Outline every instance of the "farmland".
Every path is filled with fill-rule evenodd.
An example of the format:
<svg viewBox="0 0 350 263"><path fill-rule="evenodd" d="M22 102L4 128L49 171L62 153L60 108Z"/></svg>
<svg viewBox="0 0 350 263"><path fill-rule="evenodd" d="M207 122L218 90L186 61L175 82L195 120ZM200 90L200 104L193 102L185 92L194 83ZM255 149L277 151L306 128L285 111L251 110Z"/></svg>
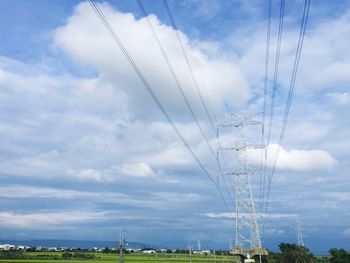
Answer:
<svg viewBox="0 0 350 263"><path fill-rule="evenodd" d="M75 258L73 253L73 257L65 258L62 252L25 252L21 254L22 258L6 259L0 259L0 262L25 263L54 263L73 262L77 263L102 262L119 262L119 255L110 253L102 253L98 252L94 253L82 253L88 257L85 260L80 257ZM232 256L210 255L192 255L192 259L188 254L177 254L173 253L169 254L163 253L159 253L150 255L138 254L128 254L124 255L123 262L138 263L148 263L155 262L159 263L184 262L190 262L190 259L193 263L228 262L236 262L236 258Z"/></svg>

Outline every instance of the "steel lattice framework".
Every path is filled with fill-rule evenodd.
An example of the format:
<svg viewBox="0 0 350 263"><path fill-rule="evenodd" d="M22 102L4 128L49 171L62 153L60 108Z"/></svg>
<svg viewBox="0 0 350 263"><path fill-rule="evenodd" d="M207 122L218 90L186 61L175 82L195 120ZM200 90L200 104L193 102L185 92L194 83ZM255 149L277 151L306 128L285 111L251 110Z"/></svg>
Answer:
<svg viewBox="0 0 350 263"><path fill-rule="evenodd" d="M249 148L262 148L264 146L247 143L245 136L245 127L252 125L261 125L261 122L253 120L253 116L246 114L235 115L229 114L225 114L218 119L218 137L219 135L219 130L223 128L234 127L235 140L227 144L218 146L218 155L222 154L226 151L231 151L232 153L234 166L223 171L223 176L234 176L235 178L235 221L235 249L250 249L261 248L261 243L260 239L255 207L251 184L251 176L255 171L248 166L248 161L247 152Z"/></svg>
<svg viewBox="0 0 350 263"><path fill-rule="evenodd" d="M299 246L303 246L304 248L304 244L302 230L300 224L301 223L297 220L296 219L296 223L297 237L297 243Z"/></svg>

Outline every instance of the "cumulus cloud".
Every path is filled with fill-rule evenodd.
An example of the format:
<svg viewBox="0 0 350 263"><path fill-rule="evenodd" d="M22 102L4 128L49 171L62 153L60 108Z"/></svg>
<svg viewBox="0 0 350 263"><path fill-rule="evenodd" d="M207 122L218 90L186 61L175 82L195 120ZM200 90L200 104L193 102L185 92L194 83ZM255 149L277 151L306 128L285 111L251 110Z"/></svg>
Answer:
<svg viewBox="0 0 350 263"><path fill-rule="evenodd" d="M121 172L123 175L137 177L149 177L155 174L152 168L146 163L141 162L143 163L141 163L125 163L120 165L116 167L116 170Z"/></svg>
<svg viewBox="0 0 350 263"><path fill-rule="evenodd" d="M99 71L101 79L109 83L121 92L127 93L129 101L134 107L133 112L145 113L144 108L149 113L151 109L148 104L148 97L136 76L119 50L91 8L87 3L81 3L76 7L73 15L68 19L67 24L56 29L54 33L55 46L65 52L74 59ZM188 114L163 58L147 24L146 18L137 19L130 13L126 14L113 9L105 3L100 6L131 54L154 89L157 95L170 111L177 114ZM246 102L249 97L249 88L246 81L235 64L219 57L209 58L197 45L198 41L192 41L184 33L179 32L199 83L210 109L217 111L222 110L223 103L233 106ZM164 24L154 15L148 15L163 44L189 99L196 108L200 108L198 96L191 79L179 44L174 29Z"/></svg>
<svg viewBox="0 0 350 263"><path fill-rule="evenodd" d="M70 170L67 172L75 177L79 180L84 181L89 181L104 182L108 182L113 181L113 179L110 175L102 173L101 172L94 169L83 169L77 172Z"/></svg>
<svg viewBox="0 0 350 263"><path fill-rule="evenodd" d="M278 169L296 171L311 171L332 168L337 162L328 152L321 150L298 150L300 149L287 150L277 144L269 144L266 149L268 158L267 159L267 164L270 168L274 165L277 154L279 152L276 167ZM249 161L253 164L260 165L262 156L261 150L252 149L248 151L248 157Z"/></svg>
<svg viewBox="0 0 350 263"><path fill-rule="evenodd" d="M9 226L21 228L30 227L34 224L57 228L87 221L116 220L133 219L129 226L141 229L132 233L143 233L145 221L149 228L169 229L169 219L174 228L189 228L196 232L201 226L208 237L223 234L215 219L224 218L231 230L232 213L206 213L209 207L221 206L214 188L200 173L189 154L179 141L171 126L158 116L158 111L96 16L86 2L78 5L65 24L53 31L54 46L59 50L57 58L58 68L45 69L45 61L40 65L25 63L0 56L0 99L1 177L7 183L24 182L21 186L0 185L0 192L6 212L0 212L0 223L5 231ZM271 204L276 212L268 215L258 214L273 219L273 228L294 215L296 211L313 218L317 207L332 209L339 215L337 222L345 222L342 229L348 234L347 213L344 209L349 201L347 178L348 132L346 111L338 109L349 104L349 93L345 91L349 83L349 62L347 40L349 36L349 12L340 17L325 19L308 29L290 118L301 117L288 128L287 145L307 145L311 150L269 145L267 150L272 157L279 148L280 157L276 168L285 170L276 188L271 191ZM213 114L234 109L251 98L247 80L254 89L255 111L260 111L263 73L266 27L246 25L247 20L242 20L246 26L239 31L249 32L249 36L236 34L233 43L224 43L226 50L212 37L210 42L192 38L179 31L210 110ZM207 147L198 133L197 127L191 121L145 20L116 10L107 4L100 5L162 101L176 118L176 124L205 165L211 172L215 164L210 158ZM160 21L155 15L149 15L164 45L183 87L197 113L201 106L181 53L174 30ZM298 32L295 26L286 26L283 37L279 82L282 86L276 104L276 122L280 121L280 114L283 109L280 100L287 86ZM92 208L124 210L116 216L92 211L81 214L62 210L62 206L80 209L82 200ZM299 175L293 171L317 171L317 178L309 174L305 188L296 190L301 194L297 198L289 193L301 185L289 183ZM250 152L250 162L260 164L261 152ZM323 171L333 167L337 176L326 177ZM73 67L62 55L61 51L77 62ZM317 214L317 220L328 221L328 216L321 212ZM66 74L60 74L62 64L67 65ZM322 193L330 193L319 198L319 189L328 189ZM226 11L221 8L211 10L215 13ZM201 116L205 133L209 130ZM239 67L233 62L227 56L233 56ZM41 212L45 205L50 211ZM273 236L281 233L272 229ZM242 5L235 12L242 13ZM24 180L18 176L32 176ZM79 74L83 64L84 75ZM255 131L252 140L260 134ZM10 211L27 211L22 214ZM74 72L78 63L79 73ZM318 186L312 188L309 181ZM215 148L215 141L209 138ZM90 228L100 232L100 228ZM261 9L258 3L254 8Z"/></svg>
<svg viewBox="0 0 350 263"><path fill-rule="evenodd" d="M310 92L333 89L343 88L349 86L350 62L350 57L347 51L347 41L350 40L350 28L347 26L350 21L350 12L346 11L342 15L331 20L327 19L314 24L309 24L307 29L298 73L296 82L295 95L300 94L304 96ZM262 94L261 84L263 86L264 72L265 53L260 51L264 50L266 41L266 25L260 23L251 31L245 30L234 35L230 40L241 48L243 54L240 59L240 65L244 73L250 76L250 83L258 89L254 90ZM286 24L283 33L278 77L279 89L288 89L291 76L292 68L299 35L299 27L288 26L288 23L296 23L292 20L285 20ZM277 33L272 31L271 40L273 52L270 52L270 63L274 60L275 53L274 46L277 41ZM272 30L278 26L278 19L272 19ZM269 80L273 80L273 70L269 71ZM245 41L235 42L238 37L246 39Z"/></svg>
<svg viewBox="0 0 350 263"><path fill-rule="evenodd" d="M156 174L150 166L147 163L142 162L138 163L123 163L119 165L115 165L108 169L98 169L100 170L90 168L84 169L77 171L70 169L67 173L75 177L79 180L84 181L93 181L103 183L114 182L117 178L126 177L139 177L143 178L153 176Z"/></svg>

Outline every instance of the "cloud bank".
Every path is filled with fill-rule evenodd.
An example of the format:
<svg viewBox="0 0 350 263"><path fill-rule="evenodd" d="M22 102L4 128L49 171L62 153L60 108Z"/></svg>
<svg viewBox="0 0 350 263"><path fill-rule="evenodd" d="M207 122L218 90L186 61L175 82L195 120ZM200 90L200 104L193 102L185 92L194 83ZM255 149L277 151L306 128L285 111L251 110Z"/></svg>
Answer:
<svg viewBox="0 0 350 263"><path fill-rule="evenodd" d="M148 95L143 91L138 79L104 27L98 19L88 3L81 3L76 7L73 15L68 19L67 24L55 30L54 35L55 46L77 61L99 71L99 83L108 83L111 88L109 96L125 96L126 101L130 104L129 111L143 115L150 114L147 102ZM113 9L105 3L100 6L122 41L161 100L172 113L182 116L188 114L181 99L165 62L148 26L146 18L136 19L132 13L123 13ZM210 57L198 47L205 44L198 41L192 41L183 33L179 31L184 47L193 67L194 72L210 110L216 112L223 110L222 105L226 104L232 106L243 105L250 96L249 86L237 66L232 62L220 57ZM154 15L148 15L163 45L189 100L197 109L201 107L199 103L198 96L192 81L179 44L174 29L164 24ZM96 89L95 94L104 92ZM89 89L90 94L95 91Z"/></svg>
<svg viewBox="0 0 350 263"><path fill-rule="evenodd" d="M276 157L278 157L276 164L277 169L293 171L315 171L325 169L329 169L335 166L337 162L327 151L321 150L301 150L297 149L287 150L281 146L277 144L271 144L266 147L267 155L267 166L271 168L275 163ZM260 165L262 157L263 154L261 150L249 150L248 155L249 161L253 164Z"/></svg>

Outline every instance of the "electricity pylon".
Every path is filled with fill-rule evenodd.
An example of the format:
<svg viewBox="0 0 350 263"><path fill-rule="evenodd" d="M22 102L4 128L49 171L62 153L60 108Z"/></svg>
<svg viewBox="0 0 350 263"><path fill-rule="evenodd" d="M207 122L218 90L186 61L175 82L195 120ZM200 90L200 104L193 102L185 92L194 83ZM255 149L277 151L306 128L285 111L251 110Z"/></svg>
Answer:
<svg viewBox="0 0 350 263"><path fill-rule="evenodd" d="M296 219L296 223L297 237L297 243L299 246L303 246L304 248L304 244L302 230L300 224L301 223L297 220Z"/></svg>
<svg viewBox="0 0 350 263"><path fill-rule="evenodd" d="M119 259L120 263L123 263L124 249L124 234L125 230L123 229L121 229L120 232L120 249L119 253L120 257L119 256L120 260Z"/></svg>
<svg viewBox="0 0 350 263"><path fill-rule="evenodd" d="M222 155L222 159L225 160L225 151L231 151L233 158L233 166L223 171L223 176L235 176L235 247L233 250L233 254L241 255L249 259L256 255L266 255L267 251L262 249L260 238L255 206L251 184L251 175L255 172L252 168L248 166L248 161L247 150L253 148L263 148L263 145L259 145L247 143L245 136L245 130L247 126L256 125L261 125L261 122L253 119L253 117L246 114L235 115L231 114L225 114L218 120L218 138L220 129L232 127L234 130L235 140L225 144L221 145L219 137L218 156Z"/></svg>

